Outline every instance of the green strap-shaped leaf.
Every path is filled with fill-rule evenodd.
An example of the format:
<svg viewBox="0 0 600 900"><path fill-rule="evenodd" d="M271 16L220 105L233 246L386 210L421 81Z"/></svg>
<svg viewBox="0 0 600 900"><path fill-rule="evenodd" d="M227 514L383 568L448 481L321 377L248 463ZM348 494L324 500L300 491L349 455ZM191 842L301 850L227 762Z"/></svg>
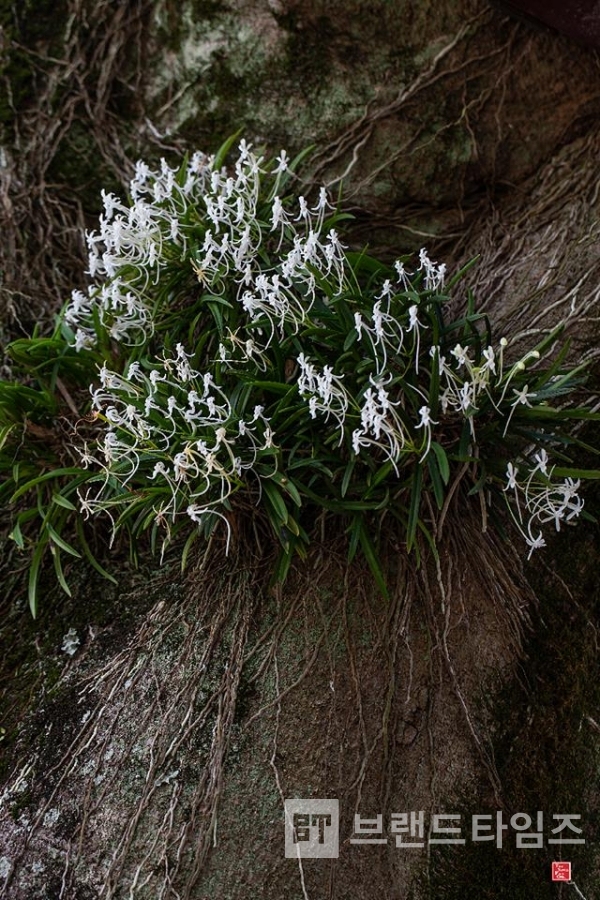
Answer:
<svg viewBox="0 0 600 900"><path fill-rule="evenodd" d="M65 578L61 560L60 549L54 546L50 546L54 567L58 582L65 593L70 597L72 597L71 591Z"/></svg>
<svg viewBox="0 0 600 900"><path fill-rule="evenodd" d="M373 543L365 525L364 519L360 523L359 535L361 548L369 565L371 571L382 595L387 601L389 598L389 592L381 566Z"/></svg>
<svg viewBox="0 0 600 900"><path fill-rule="evenodd" d="M242 133L243 129L240 129L230 136L221 146L217 152L214 160L213 171L219 171L222 167L231 149Z"/></svg>
<svg viewBox="0 0 600 900"><path fill-rule="evenodd" d="M66 541L62 537L50 523L46 521L45 528L53 543L66 552L77 558L81 558L81 554Z"/></svg>
<svg viewBox="0 0 600 900"><path fill-rule="evenodd" d="M89 478L88 473L83 473L82 468L72 467L67 468L61 468L53 470L30 480L16 490L13 494L10 502L14 502L30 490L35 487L55 478L61 477L65 475L77 475Z"/></svg>
<svg viewBox="0 0 600 900"><path fill-rule="evenodd" d="M92 566L97 571L105 578L114 584L118 584L117 579L113 576L101 565L93 554L85 537L82 518L78 518L76 522L76 528L79 541L86 559Z"/></svg>
<svg viewBox="0 0 600 900"><path fill-rule="evenodd" d="M445 451L439 443L433 441L431 444L431 449L434 453L436 457L441 477L444 485L447 485L449 481L450 471L448 459Z"/></svg>
<svg viewBox="0 0 600 900"><path fill-rule="evenodd" d="M568 478L588 480L596 480L600 479L600 470L565 467L557 467L559 466L553 468L553 476L564 478Z"/></svg>
<svg viewBox="0 0 600 900"><path fill-rule="evenodd" d="M354 456L347 464L345 469L341 487L341 496L343 499L346 495L350 482L356 463L356 459Z"/></svg>
<svg viewBox="0 0 600 900"><path fill-rule="evenodd" d="M38 605L37 601L38 591L38 583L41 564L48 541L47 535L41 535L34 550L29 571L28 588L28 596L29 604L32 616L36 619Z"/></svg>
<svg viewBox="0 0 600 900"><path fill-rule="evenodd" d="M419 515L421 500L423 474L421 465L417 465L413 477L409 511L407 534L407 550L410 552L414 544L417 528L419 521Z"/></svg>
<svg viewBox="0 0 600 900"><path fill-rule="evenodd" d="M52 497L52 502L57 505L61 507L70 511L77 512L77 507L70 501L66 497L59 493L55 493Z"/></svg>
<svg viewBox="0 0 600 900"><path fill-rule="evenodd" d="M442 508L444 502L445 496L444 490L437 461L435 457L429 454L427 458L427 462L435 499L439 510Z"/></svg>
<svg viewBox="0 0 600 900"><path fill-rule="evenodd" d="M289 514L284 501L277 487L269 481L263 480L261 485L266 498L276 520L276 526L278 527L287 525Z"/></svg>

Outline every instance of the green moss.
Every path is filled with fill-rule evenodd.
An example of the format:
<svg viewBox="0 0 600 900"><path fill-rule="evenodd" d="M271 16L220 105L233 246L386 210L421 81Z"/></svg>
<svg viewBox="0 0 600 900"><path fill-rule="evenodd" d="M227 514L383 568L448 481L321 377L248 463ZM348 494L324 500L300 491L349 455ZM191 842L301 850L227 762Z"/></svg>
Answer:
<svg viewBox="0 0 600 900"><path fill-rule="evenodd" d="M61 650L63 636L73 627L81 638L81 652L87 652L92 639L101 641L104 652L110 652L111 646L122 643L122 634L136 623L154 595L146 590L128 594L125 601L120 589L106 581L78 561L66 574L76 601L65 596L55 583L50 572L47 583L42 582L43 601L38 619L33 620L27 607L25 582L17 579L10 583L2 613L0 640L5 651L0 669L1 698L5 713L0 725L8 730L0 746L0 766L8 767L16 742L24 739L26 729L31 729L31 736L38 735L40 725L36 717L43 712L45 704L58 704L58 713L53 712L48 720L62 716L63 705L66 711L77 708L71 697L66 695L62 678L70 660ZM123 589L133 587L137 581L146 580L147 576L125 570L123 574ZM119 563L114 559L110 568L118 573Z"/></svg>

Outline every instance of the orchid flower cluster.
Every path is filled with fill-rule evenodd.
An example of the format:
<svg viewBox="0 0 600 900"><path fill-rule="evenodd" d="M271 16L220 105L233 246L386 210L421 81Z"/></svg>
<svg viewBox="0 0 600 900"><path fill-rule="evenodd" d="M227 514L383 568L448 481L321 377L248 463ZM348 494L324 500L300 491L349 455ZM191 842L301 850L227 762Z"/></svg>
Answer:
<svg viewBox="0 0 600 900"><path fill-rule="evenodd" d="M210 372L203 374L191 367L185 349L178 343L175 358L166 357L146 375L138 362L131 362L124 377L102 365L100 372L100 387L92 390L92 408L94 416L104 422L107 430L97 444L95 457L86 446L81 455L84 468L94 465L104 470L107 479L116 476L124 487L139 471L143 461L143 469L148 472L148 482L160 482L167 490L158 491L154 508L155 520L166 528L168 543L169 523L183 510L196 523L209 512L227 522L220 510L229 495L242 484L243 471L254 468L259 454L264 458L273 448L273 437L262 406L256 405L247 421L236 416L227 397L215 382ZM101 509L111 510L105 501L106 479L92 498L90 487L84 496L80 493L80 508L86 517Z"/></svg>
<svg viewBox="0 0 600 900"><path fill-rule="evenodd" d="M297 329L314 302L318 278L332 279L340 290L346 269L343 249L334 227L323 228L327 213L332 210L324 187L312 208L301 195L294 210L282 201L278 192L286 180L289 162L284 150L268 172L261 167L263 162L242 139L233 174L216 160L196 151L187 165L175 170L163 158L160 170L154 172L140 160L130 185L131 205L127 205L112 194L102 193L104 208L99 232L88 233L89 264L87 273L102 283L89 285L88 294L75 290L63 318L75 332L75 346L81 349L97 344L97 320L110 337L124 346L144 345L151 338L162 311L157 307L164 283L176 263L185 260L209 295L222 297L225 281L233 286L237 300L249 323L267 322L270 337L287 326ZM277 263L264 267L265 244L276 245ZM259 209L259 203L264 207L263 178L266 174L271 178L266 209ZM268 221L261 221L259 212L268 214Z"/></svg>
<svg viewBox="0 0 600 900"><path fill-rule="evenodd" d="M235 493L263 506L287 557L309 539L301 524L302 508L314 504L352 517L351 541L369 547L364 521L370 510L385 508L407 525L407 547L414 543L417 526L423 529L422 498L428 490L442 509L454 463L465 465L479 490L495 485L508 502L530 552L544 544L540 526L573 520L582 511L578 479L552 485L543 439L552 446L552 430L533 427L539 408L548 423L552 400L570 388L569 374L541 367L548 341L508 364L508 340L493 343L487 320L471 311L458 322L445 322L446 266L432 261L423 248L414 267L399 259L391 267L344 247L335 228L344 217L336 213L323 186L308 198L293 192L296 165L283 150L275 160L264 159L242 139L233 165L224 165L232 141L214 157L197 153L177 169L162 161L157 170L138 162L127 202L104 192L100 231L88 234L90 288L74 292L63 316L63 333L78 352L101 355L99 386L91 386L92 416L104 426L93 447L81 450L83 466L102 475L78 495L85 516L104 510L112 517L114 533L136 510L139 527L163 528L163 548L181 523L199 523L207 536L219 520L229 529Z"/></svg>
<svg viewBox="0 0 600 900"><path fill-rule="evenodd" d="M534 550L546 546L542 526L552 522L556 531L560 531L562 522L569 522L580 515L585 501L578 494L581 483L580 479L564 478L561 482L552 484L553 467L548 471L549 458L546 450L542 449L533 455L533 465L527 470L523 481L518 480L519 468L509 462L506 473L507 483L504 490L513 492L514 501L511 510L518 528L530 549L528 559ZM545 483L535 479L538 472L544 477Z"/></svg>

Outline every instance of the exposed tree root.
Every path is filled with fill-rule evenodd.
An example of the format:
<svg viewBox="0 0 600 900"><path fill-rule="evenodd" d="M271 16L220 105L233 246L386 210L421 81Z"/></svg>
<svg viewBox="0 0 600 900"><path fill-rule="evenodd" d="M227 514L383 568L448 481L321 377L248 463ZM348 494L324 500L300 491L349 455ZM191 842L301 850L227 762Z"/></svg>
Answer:
<svg viewBox="0 0 600 900"><path fill-rule="evenodd" d="M486 723L472 705L489 664L465 654L465 637L473 626L472 590L485 593L486 617L500 633L492 640L508 670L517 656L531 601L514 552L481 532L480 523L472 513L458 517L454 506L446 525L439 562L431 560L420 569L400 554L389 571L393 587L388 605L374 594L368 574L347 567L334 548L328 565L296 574L290 586L269 596L267 570L240 543L235 558L219 559L218 548L192 571L180 600L158 601L125 648L105 664L96 664L81 678L64 682L78 708L70 742L47 770L43 740L34 755L26 752L9 783L7 799L25 776L37 786L36 815L26 831L10 827L14 878L54 843L62 868L60 898L72 898L83 882L94 887L99 897L199 898L211 848L219 843L219 802L232 760L250 735L253 742L261 731L271 735L268 759L280 799L294 794L295 770L290 765L289 718L299 700L319 682L325 689L317 714L327 733L331 766L342 766L324 778L351 813L376 802L385 816L397 798L398 737L416 685L429 696L424 747L429 748L429 806L448 793L448 783L439 770L441 749L438 701L447 705L452 694L472 745L487 775L496 801L501 807L502 791L490 747ZM256 698L243 714L236 713L241 685ZM338 759L337 742L350 740L354 748L347 760ZM62 823L60 844L52 838L54 817ZM329 587L341 578L344 588L332 595ZM304 897L309 890L300 866ZM13 893L4 896L21 896L11 879ZM428 622L426 645L421 625Z"/></svg>
<svg viewBox="0 0 600 900"><path fill-rule="evenodd" d="M13 139L0 168L0 201L4 238L0 247L2 278L0 285L0 310L4 324L23 321L23 332L28 333L33 323L47 319L82 280L83 238L86 222L81 195L81 174L74 176L74 184L57 180L58 172L83 166L91 172L104 167L107 179L124 183L132 173L131 140L135 144L136 130L126 132L121 115L135 116L143 73L144 31L147 10L141 0L118 5L105 0L92 4L81 0L67 0L62 21L59 7L53 27L63 26L52 55L14 41L10 51L26 61L35 87L24 108L13 108ZM4 84L10 104L14 87L6 76ZM18 35L22 24L15 9L14 33ZM56 164L60 157L72 156L69 163ZM152 143L152 135L144 134L144 144ZM79 146L73 138L77 130L81 136Z"/></svg>
<svg viewBox="0 0 600 900"><path fill-rule="evenodd" d="M345 810L343 838L351 833L353 814L390 813L404 797L432 812L450 795L460 774L467 787L483 776L498 807L505 803L490 741L491 723L478 703L481 689L512 670L535 599L524 577L516 551L497 537L466 504L460 477L438 527L439 562L426 555L419 570L389 535L390 603L382 603L367 572L345 564L343 541L324 541L282 591L268 588L268 563L255 558L242 541L229 560L214 546L178 593L156 603L125 647L106 661L97 659L69 669L54 689L69 711L46 734L38 723L37 744L18 747L18 763L7 781L0 813L11 868L3 896L27 900L39 889L30 868L42 859L49 876L58 877L54 896L69 900L86 888L103 898L204 898L215 875L210 860L221 846L220 816L235 819L235 802L227 794L228 780L256 754L270 775L275 799L266 841L282 838L281 801L307 785L339 795ZM80 281L84 219L82 199L52 179L53 165L73 124L80 121L106 171L123 183L131 173L131 146L165 145L136 106L142 78L147 4L69 1L60 57L39 59L39 88L27 109L15 116L15 146L0 174L5 239L1 249L3 319L49 319L62 297ZM566 147L523 187L497 190L495 159L489 174L490 195L473 194L462 184L460 202L439 209L441 226L425 229L421 207L385 213L385 231L405 229L412 241L431 238L455 260L482 257L466 282L512 340L532 342L560 321L575 335L580 354L595 360L600 284L597 159L600 152L598 128L575 140L570 132L584 103L597 101L593 86L564 128ZM412 82L372 103L362 117L314 157L314 176L336 183L345 178L356 204L384 171L367 154L378 128L430 107L432 91L454 92L461 100L459 113L431 128L399 129L398 145L385 167L423 152L461 123L466 125L474 160L480 155L481 136L472 120L493 103L499 147L503 137L501 118L512 77L524 65L533 39L511 25L504 40L482 48L477 41L492 15L484 9L448 38ZM299 866L298 880L303 899L321 897L313 871ZM28 789L27 821L8 810ZM115 104L132 105L128 135ZM377 211L368 209L370 232L377 223ZM334 897L332 867L327 890Z"/></svg>

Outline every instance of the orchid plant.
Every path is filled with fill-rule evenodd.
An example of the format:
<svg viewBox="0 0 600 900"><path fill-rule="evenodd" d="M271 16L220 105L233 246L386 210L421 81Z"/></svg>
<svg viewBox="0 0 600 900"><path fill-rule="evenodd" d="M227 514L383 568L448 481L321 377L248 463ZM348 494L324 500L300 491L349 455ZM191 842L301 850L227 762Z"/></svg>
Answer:
<svg viewBox="0 0 600 900"><path fill-rule="evenodd" d="M89 288L72 292L52 339L53 383L43 383L44 364L35 368L38 388L53 403L59 370L80 388L96 365L87 400L85 439L72 438L77 465L13 476L13 500L36 490L42 519L41 542L23 535L33 516L19 511L13 536L24 549L29 539L35 547L29 598L34 609L41 552L49 545L56 563L61 551L78 555L61 533L71 513L85 544L81 520L101 514L108 516L112 536L128 533L132 545L147 530L162 552L182 534L184 562L195 538L222 536L228 548L237 514L263 515L282 548L274 576L284 579L295 552L304 555L316 510L342 517L348 532L350 559L361 547L384 594L385 580L377 554L378 531L386 517L400 523L407 551L421 547L420 533L436 551L432 509L444 510L462 480L473 493L484 492L486 506L503 497L530 554L545 543L544 528L572 521L581 514L580 478L598 473L572 470L565 449L582 442L564 431L565 424L597 416L587 408L563 409L562 398L581 382L581 368L564 368L565 347L553 362L545 361L557 344L557 330L511 363L509 340L493 341L488 318L475 312L472 296L462 319L447 322L445 307L462 271L448 281L445 265L433 262L423 248L413 266L406 258L389 265L345 247L337 231L347 216L336 212L324 186L308 199L294 190L302 155L292 162L284 151L271 161L240 140L236 160L226 165L236 137L213 156L196 153L176 168L162 160L158 170L138 162L127 202L104 192L99 231L87 234ZM18 341L9 351L25 370L33 347ZM50 489L50 499L39 504L40 485ZM59 580L68 591L59 561Z"/></svg>

